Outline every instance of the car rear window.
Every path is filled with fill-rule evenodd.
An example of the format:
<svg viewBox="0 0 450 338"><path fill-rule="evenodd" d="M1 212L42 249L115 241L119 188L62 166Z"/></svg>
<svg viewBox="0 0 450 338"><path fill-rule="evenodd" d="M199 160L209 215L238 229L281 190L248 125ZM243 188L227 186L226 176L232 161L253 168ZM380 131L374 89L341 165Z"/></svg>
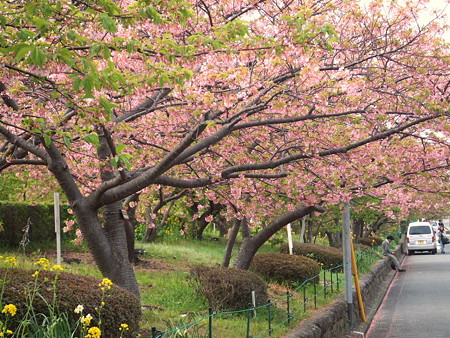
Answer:
<svg viewBox="0 0 450 338"><path fill-rule="evenodd" d="M409 230L409 234L412 235L427 234L431 234L431 229L429 226L423 225L425 226L411 226Z"/></svg>

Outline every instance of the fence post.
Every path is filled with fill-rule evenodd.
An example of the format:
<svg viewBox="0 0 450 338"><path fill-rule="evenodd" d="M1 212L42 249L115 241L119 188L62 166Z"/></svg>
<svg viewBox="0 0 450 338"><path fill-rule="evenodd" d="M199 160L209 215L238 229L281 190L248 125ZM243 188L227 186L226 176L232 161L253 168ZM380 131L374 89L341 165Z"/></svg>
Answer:
<svg viewBox="0 0 450 338"><path fill-rule="evenodd" d="M212 338L213 334L212 336L213 328L212 320L213 314L213 310L210 306L209 308L209 338Z"/></svg>
<svg viewBox="0 0 450 338"><path fill-rule="evenodd" d="M324 286L324 298L327 298L327 291L326 276L326 270L324 270L323 278L324 280L323 284Z"/></svg>
<svg viewBox="0 0 450 338"><path fill-rule="evenodd" d="M337 286L337 290L338 294L340 292L339 287L340 280L339 275L339 271L337 270L336 275L337 280L336 282Z"/></svg>
<svg viewBox="0 0 450 338"><path fill-rule="evenodd" d="M334 291L333 286L334 288L333 281L333 269L334 271L333 267L330 271L331 273L331 277L330 275L331 279L330 281L331 285L331 293L333 294Z"/></svg>
<svg viewBox="0 0 450 338"><path fill-rule="evenodd" d="M317 308L317 282L315 281L313 281L314 287L314 304L316 310Z"/></svg>
<svg viewBox="0 0 450 338"><path fill-rule="evenodd" d="M253 290L251 294L252 301L252 305L254 309L253 312L253 316L256 317L256 292Z"/></svg>
<svg viewBox="0 0 450 338"><path fill-rule="evenodd" d="M246 338L250 338L250 324L252 316L252 310L249 310L253 307L252 306L250 303L250 308L247 312L248 316L247 321L247 331Z"/></svg>
<svg viewBox="0 0 450 338"><path fill-rule="evenodd" d="M156 338L156 327L152 327L151 332L152 330L152 338Z"/></svg>
<svg viewBox="0 0 450 338"><path fill-rule="evenodd" d="M304 299L303 303L304 307L304 312L306 312L306 283L303 287L303 301Z"/></svg>
<svg viewBox="0 0 450 338"><path fill-rule="evenodd" d="M268 321L269 331L269 335L271 335L273 330L272 331L271 320L272 322L271 313L271 304L272 304L269 299L268 302Z"/></svg>
<svg viewBox="0 0 450 338"><path fill-rule="evenodd" d="M287 319L289 325L291 319L290 312L290 299L291 295L289 291L285 292L287 293Z"/></svg>

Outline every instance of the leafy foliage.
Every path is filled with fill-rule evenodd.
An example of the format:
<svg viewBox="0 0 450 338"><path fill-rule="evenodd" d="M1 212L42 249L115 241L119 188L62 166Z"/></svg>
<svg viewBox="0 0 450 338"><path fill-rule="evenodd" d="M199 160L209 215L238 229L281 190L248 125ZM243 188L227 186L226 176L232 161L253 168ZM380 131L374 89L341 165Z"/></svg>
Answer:
<svg viewBox="0 0 450 338"><path fill-rule="evenodd" d="M55 240L54 213L54 205L44 203L33 205L28 203L4 202L0 202L0 220L3 224L3 231L0 231L0 244L4 246L17 247L25 235L27 236L31 244L38 243L51 242ZM74 218L68 212L68 206L61 205L60 217L62 221ZM61 232L63 241L69 239L67 233ZM29 232L25 234L25 227L30 223Z"/></svg>
<svg viewBox="0 0 450 338"><path fill-rule="evenodd" d="M337 248L309 243L301 243L295 242L293 248L293 254L305 256L313 259L320 263L324 269L327 269L339 266L339 265L343 264L343 254L341 250ZM289 249L288 244L283 244L280 249L280 253L288 253Z"/></svg>
<svg viewBox="0 0 450 338"><path fill-rule="evenodd" d="M192 279L197 282L198 292L204 296L208 300L211 307L217 310L239 310L248 309L252 301L252 291L255 291L257 306L266 304L268 299L266 283L254 273L240 269L217 267L195 266L191 268Z"/></svg>
<svg viewBox="0 0 450 338"><path fill-rule="evenodd" d="M83 305L85 314L93 315L92 322L99 326L98 319L98 309L101 308L101 314L102 322L100 326L102 330L102 336L111 337L117 336L122 323L128 324L130 332L137 332L141 313L139 302L137 298L129 292L116 286L112 285L111 289L106 293L106 297L103 297L103 293L99 286L102 281L95 278L61 272L48 271L39 271L38 275L33 275L33 271L13 268L0 268L0 274L5 285L2 302L6 304L14 304L17 308L18 315L12 318L11 326L12 330L20 324L21 316L31 309L34 313L49 316L51 311L58 311L67 315L72 326L79 318L79 314L74 312L76 305Z"/></svg>
<svg viewBox="0 0 450 338"><path fill-rule="evenodd" d="M301 283L314 277L319 275L321 269L318 262L310 258L303 256L285 254L281 253L278 254L270 253L259 254L254 257L249 269L261 275L268 280L273 280L281 283L286 282L290 283L295 282ZM318 276L315 280L318 281Z"/></svg>
<svg viewBox="0 0 450 338"><path fill-rule="evenodd" d="M371 236L364 238L360 238L358 239L358 243L363 244L367 246L374 247L380 246L382 244L383 240L381 237L375 236Z"/></svg>

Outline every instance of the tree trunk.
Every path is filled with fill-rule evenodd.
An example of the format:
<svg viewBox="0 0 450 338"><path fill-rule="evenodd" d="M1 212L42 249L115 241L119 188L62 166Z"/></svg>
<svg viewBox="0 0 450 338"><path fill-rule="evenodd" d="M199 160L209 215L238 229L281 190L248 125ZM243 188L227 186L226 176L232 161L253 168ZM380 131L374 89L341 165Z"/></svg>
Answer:
<svg viewBox="0 0 450 338"><path fill-rule="evenodd" d="M305 241L306 224L306 217L302 217L301 220L301 228L299 240L300 243L304 243Z"/></svg>
<svg viewBox="0 0 450 338"><path fill-rule="evenodd" d="M334 233L329 231L325 231L325 234L326 232L328 238L329 244L332 247L341 248L342 246L342 233Z"/></svg>
<svg viewBox="0 0 450 338"><path fill-rule="evenodd" d="M127 209L123 211L125 230L127 239L128 255L130 262L135 264L140 261L138 256L135 251L135 229L138 224L136 217L136 206L139 199L139 194L137 193L131 196L125 200L125 205ZM131 204L133 201L135 205L131 206Z"/></svg>
<svg viewBox="0 0 450 338"><path fill-rule="evenodd" d="M293 211L280 216L264 228L256 235L253 237L245 237L241 246L239 252L232 267L244 270L248 269L254 256L260 247L274 235L278 231L288 224L315 211L321 212L325 210L321 206L317 205L315 206L301 206Z"/></svg>
<svg viewBox="0 0 450 338"><path fill-rule="evenodd" d="M131 292L139 298L139 291L137 281L131 264L128 258L128 248L126 240L125 227L121 212L121 203L117 202L104 207L105 224L102 228L96 209L92 207L86 199L71 204L77 217L77 220L86 242L101 273L115 284Z"/></svg>
<svg viewBox="0 0 450 338"><path fill-rule="evenodd" d="M358 238L362 237L363 233L364 223L365 223L363 219L353 219L353 223L352 230L354 238L358 239Z"/></svg>
<svg viewBox="0 0 450 338"><path fill-rule="evenodd" d="M230 235L228 239L224 256L222 264L223 267L229 267L230 259L231 261L232 252L239 230L241 223L242 222L235 218L233 221L233 226L231 230Z"/></svg>
<svg viewBox="0 0 450 338"><path fill-rule="evenodd" d="M224 217L218 216L216 220L216 223L219 230L220 236L221 237L223 238L224 237L228 234L229 225L226 221ZM234 226L234 221L233 224Z"/></svg>

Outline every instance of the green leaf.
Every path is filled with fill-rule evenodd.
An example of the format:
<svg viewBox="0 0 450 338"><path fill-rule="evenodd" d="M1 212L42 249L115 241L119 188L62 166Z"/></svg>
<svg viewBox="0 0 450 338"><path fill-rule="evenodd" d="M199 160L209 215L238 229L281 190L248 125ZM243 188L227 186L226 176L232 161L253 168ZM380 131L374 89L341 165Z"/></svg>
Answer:
<svg viewBox="0 0 450 338"><path fill-rule="evenodd" d="M37 66L40 67L43 65L47 58L45 54L41 48L37 46L33 46L35 47L32 47L30 55L30 58L29 58L32 63Z"/></svg>
<svg viewBox="0 0 450 338"><path fill-rule="evenodd" d="M67 148L71 148L71 141L69 137L65 136L63 137L64 141L64 142L67 147Z"/></svg>
<svg viewBox="0 0 450 338"><path fill-rule="evenodd" d="M49 147L50 146L52 142L51 138L49 134L44 134L44 143L46 147Z"/></svg>
<svg viewBox="0 0 450 338"><path fill-rule="evenodd" d="M27 45L23 44L18 48L20 49L16 50L16 55L15 59L16 61L20 61L29 53L32 48L32 46Z"/></svg>
<svg viewBox="0 0 450 338"><path fill-rule="evenodd" d="M119 160L117 156L113 157L115 158L111 158L111 163L113 167L118 168L118 166Z"/></svg>
<svg viewBox="0 0 450 338"><path fill-rule="evenodd" d="M103 97L101 97L100 100L100 102L102 106L105 110L107 114L108 117L108 121L112 120L111 119L112 111L115 106L113 103Z"/></svg>
<svg viewBox="0 0 450 338"><path fill-rule="evenodd" d="M126 153L118 155L118 157L122 164L128 169L132 168L131 167L131 163L130 161L131 155L129 154Z"/></svg>
<svg viewBox="0 0 450 338"><path fill-rule="evenodd" d="M117 32L117 26L114 20L112 20L110 16L106 13L102 13L100 16L103 27L109 32L113 33Z"/></svg>
<svg viewBox="0 0 450 338"><path fill-rule="evenodd" d="M95 132L89 133L91 134L86 135L85 140L87 142L93 144L98 147L100 143L99 141L99 137L97 133Z"/></svg>
<svg viewBox="0 0 450 338"><path fill-rule="evenodd" d="M118 146L117 144L116 151L117 153L121 153L125 148L125 145L121 144L119 144Z"/></svg>

